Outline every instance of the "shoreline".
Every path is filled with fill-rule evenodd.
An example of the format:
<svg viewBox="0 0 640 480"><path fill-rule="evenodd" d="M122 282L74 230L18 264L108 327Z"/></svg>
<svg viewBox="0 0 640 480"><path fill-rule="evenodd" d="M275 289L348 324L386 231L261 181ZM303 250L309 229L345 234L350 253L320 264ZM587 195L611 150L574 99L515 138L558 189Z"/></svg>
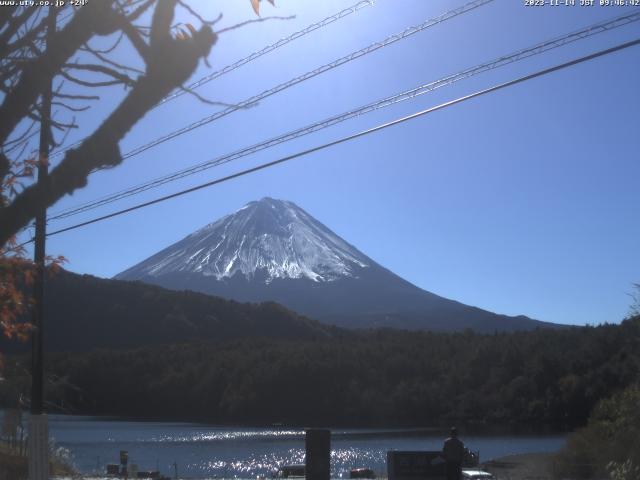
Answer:
<svg viewBox="0 0 640 480"><path fill-rule="evenodd" d="M489 460L480 464L478 468L494 475L497 480L553 480L553 459L554 453L541 452L537 453L515 454ZM107 480L106 476L89 474L76 476L61 475L51 477L56 480L75 480L79 479L88 480ZM387 476L378 476L377 480L386 480Z"/></svg>
<svg viewBox="0 0 640 480"><path fill-rule="evenodd" d="M553 459L554 453L544 452L535 453L515 454L489 460L480 464L478 468L494 475L497 480L553 480ZM102 480L108 478L105 476L87 475L72 476L64 475L52 477L56 480L70 480L74 479L93 480ZM377 480L386 480L387 476L377 476ZM253 477L247 480L254 480Z"/></svg>
<svg viewBox="0 0 640 480"><path fill-rule="evenodd" d="M270 429L292 430L303 431L307 428L326 428L332 431L355 431L366 430L412 434L432 433L442 435L444 439L448 435L451 425L455 424L460 431L464 432L464 436L494 436L513 435L534 436L567 435L576 430L565 428L557 428L547 425L540 426L504 424L490 425L479 423L466 424L462 422L437 423L426 425L407 423L386 423L382 424L374 423L318 423L310 422L305 424L281 422L248 422L218 421L205 418L191 417L162 417L108 414L97 414L84 412L72 413L52 410L47 413L50 422L84 420L104 422L132 422L146 424L182 424L188 426L198 426L215 428ZM13 408L0 405L0 420L5 411ZM23 415L28 416L28 412L24 410Z"/></svg>

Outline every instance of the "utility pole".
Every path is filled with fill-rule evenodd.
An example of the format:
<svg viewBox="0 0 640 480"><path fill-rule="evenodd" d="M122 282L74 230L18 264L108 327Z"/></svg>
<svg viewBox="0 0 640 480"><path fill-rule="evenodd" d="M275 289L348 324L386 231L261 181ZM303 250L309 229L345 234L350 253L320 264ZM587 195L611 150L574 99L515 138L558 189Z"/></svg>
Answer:
<svg viewBox="0 0 640 480"><path fill-rule="evenodd" d="M48 439L48 420L43 408L44 371L43 348L44 327L43 316L43 307L45 271L46 206L42 208L36 216L35 221L34 261L36 269L34 285L33 329L32 338L32 379L31 406L29 428L29 480L48 480L49 476ZM38 174L37 182L41 185L46 185L48 181L48 158L52 141L51 122L52 87L53 75L43 93L41 99ZM46 49L50 46L52 38L56 30L56 10L55 6L49 6L46 40Z"/></svg>

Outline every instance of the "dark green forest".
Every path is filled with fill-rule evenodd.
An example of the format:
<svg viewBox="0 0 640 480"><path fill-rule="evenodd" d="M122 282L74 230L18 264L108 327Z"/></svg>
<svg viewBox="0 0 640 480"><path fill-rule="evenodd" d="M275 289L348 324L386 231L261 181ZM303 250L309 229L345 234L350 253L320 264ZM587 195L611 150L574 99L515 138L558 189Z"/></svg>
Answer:
<svg viewBox="0 0 640 480"><path fill-rule="evenodd" d="M278 422L293 424L433 426L452 423L520 429L570 430L586 424L590 411L601 400L640 380L640 315L616 325L512 333L476 334L470 331L454 334L376 330L356 333L336 330L331 335L297 340L257 338L219 342L206 341L123 350L103 349L90 352L51 354L48 359L48 401L73 413L198 420L223 423L266 424ZM0 398L6 404L16 397L20 381L5 382ZM8 375L26 371L14 365L6 370Z"/></svg>
<svg viewBox="0 0 640 480"><path fill-rule="evenodd" d="M47 282L45 297L46 322L45 343L48 352L77 352L103 348L116 349L206 340L221 341L252 337L263 337L306 340L331 336L333 328L302 316L272 301L259 304L242 303L189 291L174 291L138 282L118 281L76 274L62 270ZM30 343L11 342L0 334L0 352L18 353L30 351Z"/></svg>
<svg viewBox="0 0 640 480"><path fill-rule="evenodd" d="M640 380L640 315L620 324L493 334L412 332L396 330L351 331L328 326L306 318L273 303L244 304L191 292L176 292L135 282L114 281L62 272L48 284L46 307L49 314L44 338L48 349L46 388L50 411L153 418L202 420L221 423L250 424L287 424L436 426L454 423L495 428L572 430L585 424L596 403ZM27 352L30 344L17 345L0 342L0 351L13 351L2 374L7 380L0 382L0 406L15 406L21 397L28 400L29 379Z"/></svg>

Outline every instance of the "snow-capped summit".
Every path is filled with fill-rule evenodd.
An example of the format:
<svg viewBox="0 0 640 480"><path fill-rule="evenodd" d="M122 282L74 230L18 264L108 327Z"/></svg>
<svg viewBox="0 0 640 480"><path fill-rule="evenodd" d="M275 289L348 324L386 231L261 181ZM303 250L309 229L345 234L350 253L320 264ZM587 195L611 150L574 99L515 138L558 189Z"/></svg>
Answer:
<svg viewBox="0 0 640 480"><path fill-rule="evenodd" d="M332 281L345 277L356 277L359 269L368 267L370 260L292 202L265 197L259 201L254 201L215 222L208 225L137 265L119 274L116 278L127 279L145 276L156 277L174 272L193 273L214 277L218 280L240 274L249 279L257 277L268 284L275 278L306 278L318 282Z"/></svg>
<svg viewBox="0 0 640 480"><path fill-rule="evenodd" d="M529 329L548 325L528 318L500 315L444 298L419 288L378 264L341 238L292 202L265 198L249 203L235 212L208 225L116 276L120 280L138 280L177 290L191 290L245 302L276 301L297 312L315 319L342 326L367 328L381 326L410 329L455 330L470 328L485 332Z"/></svg>

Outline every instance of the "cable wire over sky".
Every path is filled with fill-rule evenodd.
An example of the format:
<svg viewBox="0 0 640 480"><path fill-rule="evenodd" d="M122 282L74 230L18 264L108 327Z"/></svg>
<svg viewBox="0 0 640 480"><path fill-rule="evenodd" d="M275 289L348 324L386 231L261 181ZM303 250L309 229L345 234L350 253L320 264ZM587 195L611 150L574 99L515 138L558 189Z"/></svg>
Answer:
<svg viewBox="0 0 640 480"><path fill-rule="evenodd" d="M199 190L222 183L299 158L353 140L426 115L478 97L561 70L635 46L640 44L640 38L624 43L547 68L458 98L423 110L348 136L305 150L220 178L171 194L83 222L48 233L47 236L52 236L79 228L175 198ZM19 246L32 242L28 241Z"/></svg>
<svg viewBox="0 0 640 480"><path fill-rule="evenodd" d="M254 60L310 33L359 11L361 9L374 4L374 0L363 0L343 10L292 34L277 41L239 60L188 85L186 89L193 89L198 88ZM180 90L164 98L159 105L161 105L186 93L184 90Z"/></svg>
<svg viewBox="0 0 640 480"><path fill-rule="evenodd" d="M138 147L124 154L122 159L128 159L167 141L217 120L237 111L255 106L259 102L265 99L301 83L397 42L429 28L461 15L493 1L494 0L474 0L462 6L451 10L439 16L425 21L421 24L409 27L403 31L387 37L381 41L373 43L363 48L301 75L224 109Z"/></svg>
<svg viewBox="0 0 640 480"><path fill-rule="evenodd" d="M597 34L621 27L640 20L640 10L608 20L596 23L579 30L534 45L480 64L410 90L405 91L325 119L258 143L176 172L143 183L77 206L68 208L52 215L50 220L67 218L160 186L165 184L241 158L280 144L318 131L348 120L416 97L467 78L525 59Z"/></svg>
<svg viewBox="0 0 640 480"><path fill-rule="evenodd" d="M186 86L186 89L192 90L200 87L257 59L282 47L293 41L357 12L366 7L373 5L375 0L362 0L355 4L308 26L261 49L246 56L241 59L197 80ZM152 108L153 109L185 94L186 90L178 90L167 96ZM50 158L57 156L81 144L84 139L78 141L57 150L50 155ZM71 14L64 18L67 18L73 14Z"/></svg>
<svg viewBox="0 0 640 480"><path fill-rule="evenodd" d="M123 160L133 157L158 145L178 137L186 133L220 119L237 111L253 107L265 99L352 61L402 40L436 25L459 16L489 3L494 0L474 0L457 8L447 11L439 16L425 21L420 24L409 27L400 32L387 37L379 42L375 42L363 48L287 81L242 101L167 134L157 138L126 153L122 156ZM54 155L60 154L73 147L71 146L52 154Z"/></svg>

